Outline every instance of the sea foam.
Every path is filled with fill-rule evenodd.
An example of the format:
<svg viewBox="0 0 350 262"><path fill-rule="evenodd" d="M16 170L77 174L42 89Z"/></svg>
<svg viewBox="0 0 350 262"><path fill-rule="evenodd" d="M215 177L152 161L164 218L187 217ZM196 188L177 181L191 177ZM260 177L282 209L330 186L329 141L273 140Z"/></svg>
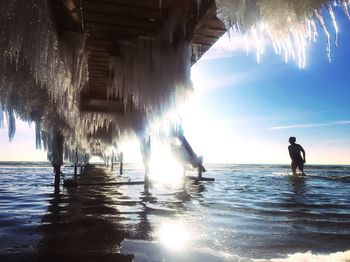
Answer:
<svg viewBox="0 0 350 262"><path fill-rule="evenodd" d="M327 254L317 254L310 251L305 253L298 253L286 255L286 258L261 259L251 258L222 252L207 248L194 248L178 251L170 250L156 242L137 240L132 240L124 239L121 244L121 253L125 255L131 254L134 255L134 262L174 261L209 262L288 262L346 262L350 261L350 250L345 250L347 251Z"/></svg>

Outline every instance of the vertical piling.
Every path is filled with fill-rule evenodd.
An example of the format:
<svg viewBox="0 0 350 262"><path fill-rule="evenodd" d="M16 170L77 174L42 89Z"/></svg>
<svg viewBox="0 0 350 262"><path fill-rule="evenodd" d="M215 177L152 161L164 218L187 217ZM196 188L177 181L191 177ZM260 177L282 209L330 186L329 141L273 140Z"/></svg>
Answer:
<svg viewBox="0 0 350 262"><path fill-rule="evenodd" d="M78 175L77 174L78 160L78 151L76 147L75 156L74 171L74 176Z"/></svg>
<svg viewBox="0 0 350 262"><path fill-rule="evenodd" d="M61 172L61 167L63 163L63 150L64 138L60 131L59 130L55 130L53 135L52 142L52 155L51 162L54 169L55 177L54 183L55 189L55 191L59 191L60 180Z"/></svg>
<svg viewBox="0 0 350 262"><path fill-rule="evenodd" d="M123 173L123 153L122 151L119 155L119 172L121 176Z"/></svg>
<svg viewBox="0 0 350 262"><path fill-rule="evenodd" d="M141 152L142 154L145 171L145 175L144 180L145 180L145 184L149 184L149 165L151 154L151 140L149 135L148 138L143 138L141 142Z"/></svg>
<svg viewBox="0 0 350 262"><path fill-rule="evenodd" d="M202 179L202 172L203 174L201 166L199 166L198 169L198 179Z"/></svg>
<svg viewBox="0 0 350 262"><path fill-rule="evenodd" d="M112 152L111 161L111 171L113 171L114 167L114 152Z"/></svg>

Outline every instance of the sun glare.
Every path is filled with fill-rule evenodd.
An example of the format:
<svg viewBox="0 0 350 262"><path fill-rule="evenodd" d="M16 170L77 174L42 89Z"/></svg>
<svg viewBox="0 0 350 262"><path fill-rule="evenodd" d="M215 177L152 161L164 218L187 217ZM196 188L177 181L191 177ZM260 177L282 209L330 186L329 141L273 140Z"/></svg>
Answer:
<svg viewBox="0 0 350 262"><path fill-rule="evenodd" d="M188 244L190 240L190 233L182 223L176 221L176 222L172 221L174 222L166 222L162 224L161 225L157 233L157 237L158 237L160 243L167 248L173 251L181 251L185 249Z"/></svg>
<svg viewBox="0 0 350 262"><path fill-rule="evenodd" d="M181 183L183 179L183 175L184 171L181 165L174 157L171 151L170 144L169 146L165 145L160 142L152 141L152 153L150 165L150 178L155 181L163 183L175 185Z"/></svg>

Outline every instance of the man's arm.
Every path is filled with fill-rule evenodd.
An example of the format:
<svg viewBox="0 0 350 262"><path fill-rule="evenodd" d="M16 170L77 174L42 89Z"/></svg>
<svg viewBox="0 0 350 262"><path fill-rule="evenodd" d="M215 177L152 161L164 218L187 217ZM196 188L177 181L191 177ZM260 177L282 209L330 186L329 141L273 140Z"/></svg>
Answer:
<svg viewBox="0 0 350 262"><path fill-rule="evenodd" d="M303 162L306 163L306 154L304 149L300 146L300 149L302 153L303 157Z"/></svg>
<svg viewBox="0 0 350 262"><path fill-rule="evenodd" d="M288 151L291 159L292 159L291 148L291 146L288 146Z"/></svg>

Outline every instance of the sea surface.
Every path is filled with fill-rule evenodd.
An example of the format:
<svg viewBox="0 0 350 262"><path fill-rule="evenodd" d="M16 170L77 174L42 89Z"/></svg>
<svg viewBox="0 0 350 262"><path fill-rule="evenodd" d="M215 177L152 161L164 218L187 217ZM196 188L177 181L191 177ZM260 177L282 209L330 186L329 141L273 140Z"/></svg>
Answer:
<svg viewBox="0 0 350 262"><path fill-rule="evenodd" d="M109 183L143 180L143 169L139 166L126 164L123 175L119 175L117 166L115 171L102 173L92 169L87 169L85 174L78 174L75 178L81 185L76 188L62 188L54 193L52 167L47 163L0 162L0 261L37 261L40 257L61 256L71 258L78 255L101 257L98 261L120 261L108 259L109 255L119 253L136 255L135 261L211 261L294 261L350 261L350 166L306 165L306 176L292 176L288 165L207 165L205 176L215 178L215 182L203 182L187 181L180 183L155 182L148 187L141 185L117 185ZM73 166L65 165L62 172L68 177L72 178Z"/></svg>

